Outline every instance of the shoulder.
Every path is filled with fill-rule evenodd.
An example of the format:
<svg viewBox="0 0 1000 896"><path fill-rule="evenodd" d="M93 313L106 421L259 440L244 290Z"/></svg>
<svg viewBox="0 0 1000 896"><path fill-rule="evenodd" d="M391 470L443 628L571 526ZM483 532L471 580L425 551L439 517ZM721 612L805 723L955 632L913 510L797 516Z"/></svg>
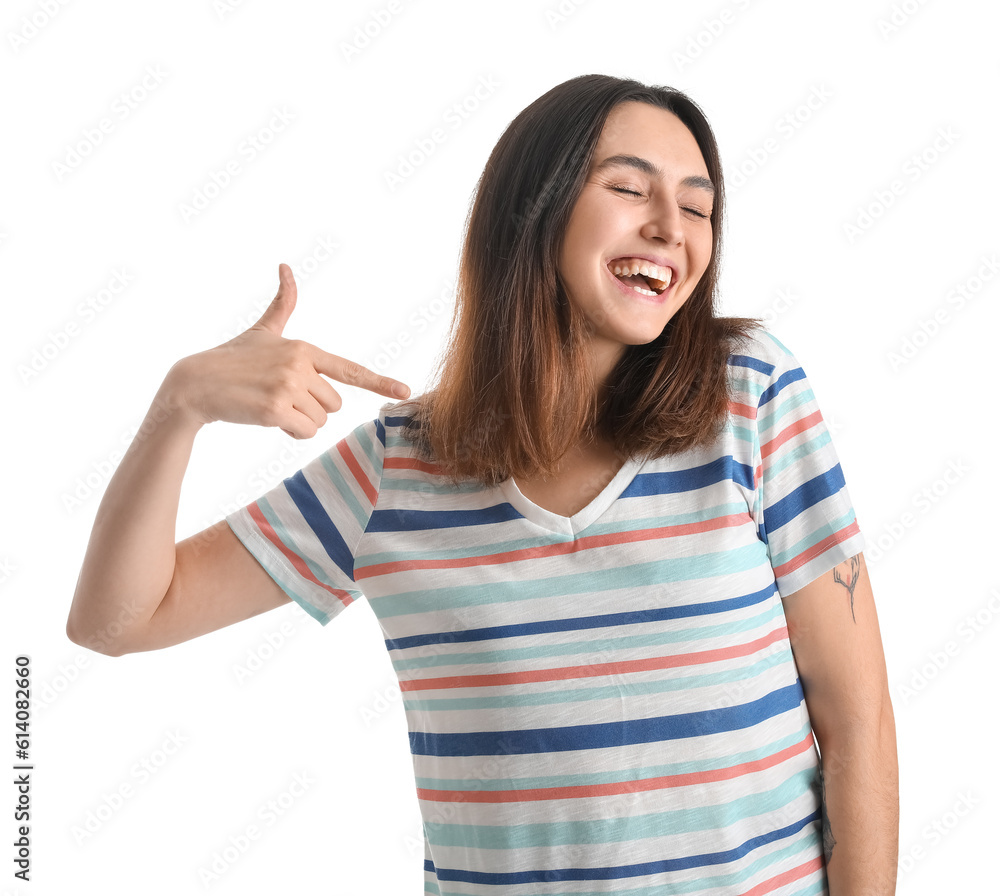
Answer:
<svg viewBox="0 0 1000 896"><path fill-rule="evenodd" d="M382 404L379 410L377 422L387 429L397 430L404 428L419 429L419 419L424 397L422 394L405 399L388 401Z"/></svg>
<svg viewBox="0 0 1000 896"><path fill-rule="evenodd" d="M377 418L368 424L375 427L375 433L382 443L384 450L391 454L402 456L423 457L427 449L422 437L420 417L425 404L426 394L421 394L404 399L388 401L382 404Z"/></svg>
<svg viewBox="0 0 1000 896"><path fill-rule="evenodd" d="M411 406L413 399L387 401L381 405L376 416L364 419L345 434L336 445L330 446L328 452L342 452L346 449L357 455L364 452L374 464L376 457L383 455L387 449L396 448L405 443L404 431L414 418L414 412Z"/></svg>
<svg viewBox="0 0 1000 896"><path fill-rule="evenodd" d="M775 335L765 328L759 328L735 342L728 360L730 380L734 390L743 389L746 401L762 405L781 394L801 393L810 391L810 384L798 359L793 351Z"/></svg>
<svg viewBox="0 0 1000 896"><path fill-rule="evenodd" d="M729 364L731 368L756 371L766 377L772 377L776 371L783 371L800 367L791 350L775 335L764 327L758 327L734 342L729 358Z"/></svg>

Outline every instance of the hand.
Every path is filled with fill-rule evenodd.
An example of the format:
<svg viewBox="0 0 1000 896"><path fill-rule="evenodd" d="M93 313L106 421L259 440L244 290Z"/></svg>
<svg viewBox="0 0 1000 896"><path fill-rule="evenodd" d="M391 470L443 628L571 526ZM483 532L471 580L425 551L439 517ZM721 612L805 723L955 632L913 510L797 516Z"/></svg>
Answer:
<svg viewBox="0 0 1000 896"><path fill-rule="evenodd" d="M279 265L279 290L256 324L229 341L214 348L182 359L172 367L163 384L176 406L198 424L222 420L237 423L277 426L294 438L312 438L326 422L329 414L342 408L341 396L321 375L393 398L407 398L410 390L405 384L378 374L354 362L326 352L308 342L285 339L281 334L297 302L297 289L290 267L284 264Z"/></svg>

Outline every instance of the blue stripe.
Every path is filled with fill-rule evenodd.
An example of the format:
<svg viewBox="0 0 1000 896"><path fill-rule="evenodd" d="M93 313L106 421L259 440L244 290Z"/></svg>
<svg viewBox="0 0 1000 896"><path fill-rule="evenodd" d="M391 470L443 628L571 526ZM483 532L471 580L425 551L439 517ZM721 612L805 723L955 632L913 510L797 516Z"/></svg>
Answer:
<svg viewBox="0 0 1000 896"><path fill-rule="evenodd" d="M728 363L731 366L738 366L748 368L770 376L774 369L774 365L768 363L760 359L744 355L734 355L729 356Z"/></svg>
<svg viewBox="0 0 1000 896"><path fill-rule="evenodd" d="M343 537L330 518L300 470L284 481L287 492L322 545L327 554L337 566L350 580L354 582L354 558Z"/></svg>
<svg viewBox="0 0 1000 896"><path fill-rule="evenodd" d="M766 532L772 533L811 507L832 496L845 486L845 480L839 462L829 470L807 481L779 500L764 509L764 525Z"/></svg>
<svg viewBox="0 0 1000 896"><path fill-rule="evenodd" d="M739 463L730 455L724 455L706 464L678 471L640 472L624 491L621 497L632 497L671 494L704 488L723 481L732 481L748 489L753 489L753 471L749 465Z"/></svg>
<svg viewBox="0 0 1000 896"><path fill-rule="evenodd" d="M452 666L484 665L510 669L524 668L523 663L558 658L575 658L592 661L595 655L610 655L612 651L631 656L634 650L653 647L657 652L652 656L662 656L668 645L690 645L720 642L725 644L744 645L753 635L745 640L736 636L771 629L784 623L784 616L780 600L770 600L759 613L741 613L737 619L722 617L721 621L705 620L713 623L699 626L657 625L630 629L631 633L617 632L613 635L605 632L577 639L541 639L523 646L517 641L485 645L478 651L450 650L420 650L407 657L393 656L392 662L398 676L403 671L418 669L440 669L439 675L446 674L443 667ZM506 687L502 693L508 693L511 689Z"/></svg>
<svg viewBox="0 0 1000 896"><path fill-rule="evenodd" d="M403 509L374 509L369 522L366 532L406 532L488 525L521 519L522 515L508 502L470 511L457 510L435 511ZM700 466L683 470L654 473L639 473L622 494L622 498L676 493L704 488L725 481L732 481L748 489L753 490L753 471L749 465L739 463L729 454Z"/></svg>
<svg viewBox="0 0 1000 896"><path fill-rule="evenodd" d="M632 782L648 778L703 772L707 767L706 758L702 758L651 766L632 766L616 772L603 771L569 774L526 777L512 777L506 774L498 778L487 779L474 771L477 777L451 778L416 777L416 787L445 790L477 790L491 792L500 792L510 789L527 789ZM812 731L810 721L805 717L805 723L797 730L773 742L761 745L751 750L711 756L710 764L712 768L724 768L760 760L765 755L772 756L787 748L799 745ZM676 827L663 823L672 830ZM476 845L477 840L467 845Z"/></svg>
<svg viewBox="0 0 1000 896"><path fill-rule="evenodd" d="M545 728L459 733L409 732L411 752L415 754L442 756L500 755L538 753L618 747L628 744L649 743L704 736L751 727L765 720L797 708L804 698L800 683L797 678L794 684L778 689L754 701L744 704L701 711L649 718L593 724Z"/></svg>
<svg viewBox="0 0 1000 896"><path fill-rule="evenodd" d="M688 869L729 863L740 859L759 847L793 836L808 825L819 820L821 814L818 810L805 817L784 827L756 836L729 850L628 865L596 868L575 868L499 873L473 872L457 869L437 868L431 860L425 860L424 870L435 874L438 880L447 880L488 885L508 885L542 883L553 881L564 881L613 880L655 874L663 874Z"/></svg>
<svg viewBox="0 0 1000 896"><path fill-rule="evenodd" d="M385 640L387 650L400 650L440 643L454 643L489 640L499 638L520 637L554 632L571 631L635 624L719 613L748 607L766 600L776 592L775 584L771 584L757 592L728 599L685 605L616 613L486 627L461 631L437 632Z"/></svg>
<svg viewBox="0 0 1000 896"><path fill-rule="evenodd" d="M793 370L788 371L784 374L762 393L757 407L760 408L775 397L785 386L796 381L805 379L805 375L802 367L798 367Z"/></svg>
<svg viewBox="0 0 1000 896"><path fill-rule="evenodd" d="M405 426L409 424L412 418L410 415L399 415L395 416L385 416L385 422L386 426L392 426L394 427ZM419 430L419 422L415 427Z"/></svg>
<svg viewBox="0 0 1000 896"><path fill-rule="evenodd" d="M406 532L488 525L520 519L522 515L507 502L476 510L459 510L433 511L391 508L383 510L376 509L372 514L366 532Z"/></svg>

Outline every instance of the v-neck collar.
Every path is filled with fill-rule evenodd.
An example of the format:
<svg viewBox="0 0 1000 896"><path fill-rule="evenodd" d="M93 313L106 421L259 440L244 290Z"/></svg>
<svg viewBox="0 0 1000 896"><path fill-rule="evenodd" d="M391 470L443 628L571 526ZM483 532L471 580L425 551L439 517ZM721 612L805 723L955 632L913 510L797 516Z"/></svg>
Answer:
<svg viewBox="0 0 1000 896"><path fill-rule="evenodd" d="M571 537L575 537L597 520L618 499L635 477L645 462L642 458L633 456L626 461L607 485L592 501L572 516L566 517L542 508L523 495L513 478L509 477L499 485L508 502L525 518L543 528L555 533Z"/></svg>

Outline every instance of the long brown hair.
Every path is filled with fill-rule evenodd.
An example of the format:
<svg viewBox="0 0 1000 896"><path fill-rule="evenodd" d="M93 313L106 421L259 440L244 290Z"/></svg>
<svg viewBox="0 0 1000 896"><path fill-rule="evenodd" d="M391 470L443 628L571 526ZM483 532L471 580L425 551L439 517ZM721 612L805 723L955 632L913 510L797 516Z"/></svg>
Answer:
<svg viewBox="0 0 1000 896"><path fill-rule="evenodd" d="M727 360L734 342L759 324L753 319L715 316L724 205L724 186L718 147L706 116L695 102L679 90L603 75L585 75L568 80L540 96L509 123L485 164L467 220L449 339L438 361L435 387L403 403L396 413L412 416L404 432L440 470L456 481L467 476L493 486L507 478L553 474L563 453L580 440L596 436L611 443L620 457L659 457L711 441L716 435L728 411ZM590 322L569 302L557 271L557 259L570 214L581 191L604 123L616 105L635 100L672 112L688 127L698 144L716 192L712 214L713 246L708 267L691 295L652 343L627 346L599 402L586 352Z"/></svg>

